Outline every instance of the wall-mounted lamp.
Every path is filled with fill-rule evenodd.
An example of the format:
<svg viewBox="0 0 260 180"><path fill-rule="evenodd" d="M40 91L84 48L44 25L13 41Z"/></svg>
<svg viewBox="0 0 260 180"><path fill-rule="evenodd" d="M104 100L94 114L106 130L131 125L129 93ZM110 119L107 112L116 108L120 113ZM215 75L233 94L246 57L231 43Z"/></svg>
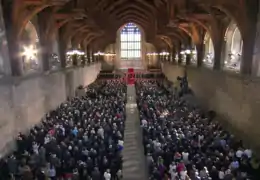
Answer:
<svg viewBox="0 0 260 180"><path fill-rule="evenodd" d="M179 53L182 55L188 55L193 54L197 54L197 51L195 50L185 49L187 50L183 50Z"/></svg>
<svg viewBox="0 0 260 180"><path fill-rule="evenodd" d="M229 59L225 61L224 60L225 68L232 70L239 71L241 62L241 53L236 52L232 52L227 55L229 55Z"/></svg>
<svg viewBox="0 0 260 180"><path fill-rule="evenodd" d="M114 53L105 53L104 56L113 57L117 55Z"/></svg>
<svg viewBox="0 0 260 180"><path fill-rule="evenodd" d="M66 54L70 56L73 55L85 55L85 52L82 51L77 49L72 49L74 50L69 50Z"/></svg>
<svg viewBox="0 0 260 180"><path fill-rule="evenodd" d="M157 56L159 54L155 52L151 52L153 53L148 53L145 55L150 56Z"/></svg>
<svg viewBox="0 0 260 180"><path fill-rule="evenodd" d="M202 61L206 64L213 64L214 54L212 53L207 53L204 60Z"/></svg>
<svg viewBox="0 0 260 180"><path fill-rule="evenodd" d="M179 57L177 53L175 56L175 61L178 62Z"/></svg>
<svg viewBox="0 0 260 180"><path fill-rule="evenodd" d="M24 56L26 61L34 59L36 59L36 58L38 51L33 45L29 45L31 46L24 46L23 49L23 53L22 51L21 55Z"/></svg>
<svg viewBox="0 0 260 180"><path fill-rule="evenodd" d="M103 52L98 51L97 53L94 53L94 56L104 56L106 54Z"/></svg>
<svg viewBox="0 0 260 180"><path fill-rule="evenodd" d="M158 54L161 56L167 56L171 53L167 52L164 51Z"/></svg>
<svg viewBox="0 0 260 180"><path fill-rule="evenodd" d="M185 51L181 51L180 54L183 55L185 54Z"/></svg>
<svg viewBox="0 0 260 180"><path fill-rule="evenodd" d="M106 58L104 60L109 63L113 63L115 59L116 54L114 53L113 53L107 52L109 53L104 53L104 55L102 55ZM102 54L102 53L101 52L101 54ZM100 55L99 54L99 56L100 56Z"/></svg>
<svg viewBox="0 0 260 180"><path fill-rule="evenodd" d="M187 49L186 51L185 49L185 54L189 55L190 53L191 55L191 50Z"/></svg>

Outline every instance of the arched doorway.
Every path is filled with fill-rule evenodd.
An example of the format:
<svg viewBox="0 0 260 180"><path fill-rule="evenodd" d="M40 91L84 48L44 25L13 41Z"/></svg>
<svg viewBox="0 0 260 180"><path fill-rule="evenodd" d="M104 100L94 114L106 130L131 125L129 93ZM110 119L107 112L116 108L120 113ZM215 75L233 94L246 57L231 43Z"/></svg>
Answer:
<svg viewBox="0 0 260 180"><path fill-rule="evenodd" d="M198 62L198 58L197 53L198 55L196 46L193 42L192 44L192 48L190 52L191 54L191 64L196 66Z"/></svg>
<svg viewBox="0 0 260 180"><path fill-rule="evenodd" d="M208 67L212 68L214 64L214 57L215 55L213 42L209 33L208 32L205 34L204 41L204 51L205 49L204 53L203 64Z"/></svg>
<svg viewBox="0 0 260 180"><path fill-rule="evenodd" d="M240 31L235 22L231 22L227 29L225 36L226 45L225 48L224 65L224 69L226 70L230 70L238 72L240 71L241 59L243 44L243 43Z"/></svg>
<svg viewBox="0 0 260 180"><path fill-rule="evenodd" d="M21 39L20 46L21 56L23 64L23 70L26 74L27 73L39 70L40 66L39 55L38 50L39 44L39 40L37 32L34 25L29 21L26 25L21 35Z"/></svg>
<svg viewBox="0 0 260 180"><path fill-rule="evenodd" d="M121 60L140 60L141 58L141 36L141 32L137 25L133 23L128 23L121 29L120 36L120 54Z"/></svg>

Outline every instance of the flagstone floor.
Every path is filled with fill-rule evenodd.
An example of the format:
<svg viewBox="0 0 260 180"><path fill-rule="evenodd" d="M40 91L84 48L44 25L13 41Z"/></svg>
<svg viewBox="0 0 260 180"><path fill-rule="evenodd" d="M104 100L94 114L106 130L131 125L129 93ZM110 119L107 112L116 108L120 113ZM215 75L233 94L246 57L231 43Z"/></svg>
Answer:
<svg viewBox="0 0 260 180"><path fill-rule="evenodd" d="M136 98L135 89L134 85L129 85L127 91L127 95L128 99L126 107L126 119L125 126L124 139L123 160L123 180L147 180L147 169L145 163L145 159L143 151L142 138L142 134L140 126L139 114L136 103Z"/></svg>

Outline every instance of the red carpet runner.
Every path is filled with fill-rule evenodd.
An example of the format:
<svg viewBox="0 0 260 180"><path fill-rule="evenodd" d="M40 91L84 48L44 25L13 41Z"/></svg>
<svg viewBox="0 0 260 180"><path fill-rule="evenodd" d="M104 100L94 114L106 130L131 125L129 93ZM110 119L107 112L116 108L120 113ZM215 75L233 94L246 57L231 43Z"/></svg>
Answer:
<svg viewBox="0 0 260 180"><path fill-rule="evenodd" d="M127 79L128 77L127 81L129 85L130 85L135 83L135 79L134 70L133 68L128 68L128 72Z"/></svg>

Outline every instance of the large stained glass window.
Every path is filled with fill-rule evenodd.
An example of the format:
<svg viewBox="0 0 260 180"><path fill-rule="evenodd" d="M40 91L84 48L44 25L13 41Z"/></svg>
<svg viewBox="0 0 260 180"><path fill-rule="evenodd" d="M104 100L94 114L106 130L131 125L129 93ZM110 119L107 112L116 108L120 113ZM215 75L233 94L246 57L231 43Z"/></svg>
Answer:
<svg viewBox="0 0 260 180"><path fill-rule="evenodd" d="M129 23L125 25L121 31L120 37L121 39L121 59L130 60L139 60L141 57L141 33L139 28L133 23Z"/></svg>

